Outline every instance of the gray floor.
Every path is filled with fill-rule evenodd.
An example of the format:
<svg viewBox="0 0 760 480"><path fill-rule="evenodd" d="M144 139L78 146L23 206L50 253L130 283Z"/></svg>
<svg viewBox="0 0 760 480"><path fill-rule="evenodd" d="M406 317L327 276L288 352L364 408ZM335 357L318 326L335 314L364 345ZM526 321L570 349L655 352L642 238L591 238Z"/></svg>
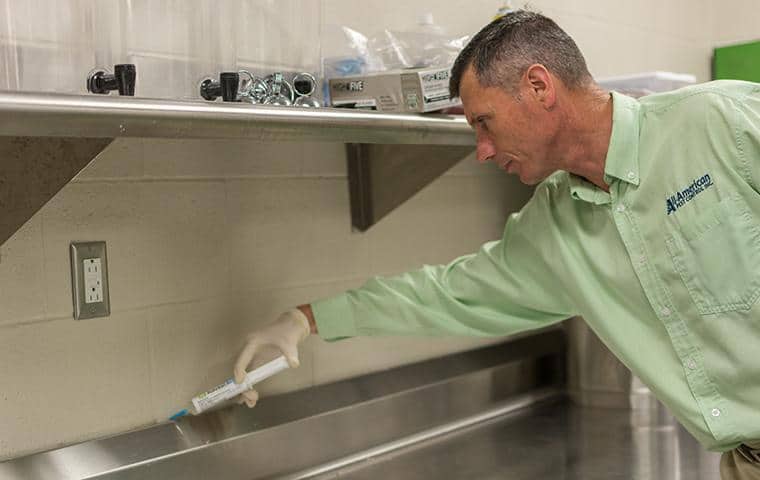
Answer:
<svg viewBox="0 0 760 480"><path fill-rule="evenodd" d="M533 409L493 421L440 439L386 455L321 476L316 478L375 479L515 479L614 480L618 479L717 480L720 454L704 451L687 432L677 425L658 427L633 427L628 411L614 409L580 408L564 402Z"/></svg>

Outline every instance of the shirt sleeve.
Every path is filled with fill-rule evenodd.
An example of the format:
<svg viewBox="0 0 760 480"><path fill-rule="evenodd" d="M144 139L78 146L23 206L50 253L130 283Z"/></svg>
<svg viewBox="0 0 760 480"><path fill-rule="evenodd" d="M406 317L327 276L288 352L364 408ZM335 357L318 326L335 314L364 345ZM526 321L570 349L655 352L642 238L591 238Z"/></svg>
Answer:
<svg viewBox="0 0 760 480"><path fill-rule="evenodd" d="M742 163L748 173L748 180L753 189L760 193L760 84L755 84L744 99L736 103L737 119L737 145Z"/></svg>
<svg viewBox="0 0 760 480"><path fill-rule="evenodd" d="M476 253L458 258L447 265L429 266L393 277L373 278L361 287L312 304L319 335L326 340L365 335L431 335L499 336L542 327L566 319L575 313L570 301L546 250L551 248L551 238L547 238L545 226L552 218L550 189L542 183L523 209L509 218L501 240L487 243Z"/></svg>

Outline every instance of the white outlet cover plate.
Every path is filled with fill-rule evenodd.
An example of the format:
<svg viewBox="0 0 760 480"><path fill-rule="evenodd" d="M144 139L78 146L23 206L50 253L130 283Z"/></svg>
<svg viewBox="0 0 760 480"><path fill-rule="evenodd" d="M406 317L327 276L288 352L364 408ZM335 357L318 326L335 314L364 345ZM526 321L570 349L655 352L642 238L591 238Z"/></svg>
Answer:
<svg viewBox="0 0 760 480"><path fill-rule="evenodd" d="M70 247L72 282L73 315L75 319L85 319L110 316L110 306L108 280L108 266L105 242L99 241L97 242L72 242ZM98 266L98 272L92 271L93 266ZM85 266L90 266L91 270L88 274ZM93 300L93 288L95 288L96 298ZM87 282L90 291L84 286Z"/></svg>

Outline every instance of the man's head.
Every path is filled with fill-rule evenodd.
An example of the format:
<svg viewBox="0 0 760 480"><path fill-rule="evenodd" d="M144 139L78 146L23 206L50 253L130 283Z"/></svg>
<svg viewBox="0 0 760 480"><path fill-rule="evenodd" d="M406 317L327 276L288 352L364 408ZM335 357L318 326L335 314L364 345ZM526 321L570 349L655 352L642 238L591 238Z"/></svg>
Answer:
<svg viewBox="0 0 760 480"><path fill-rule="evenodd" d="M570 99L595 85L580 51L574 41L552 20L537 13L520 10L495 20L481 30L460 53L453 67L450 83L451 97L461 97L468 120L476 131L479 162L493 161L510 173L517 173L524 183L535 184L562 167L555 153L557 138L567 119L562 107L570 103Z"/></svg>

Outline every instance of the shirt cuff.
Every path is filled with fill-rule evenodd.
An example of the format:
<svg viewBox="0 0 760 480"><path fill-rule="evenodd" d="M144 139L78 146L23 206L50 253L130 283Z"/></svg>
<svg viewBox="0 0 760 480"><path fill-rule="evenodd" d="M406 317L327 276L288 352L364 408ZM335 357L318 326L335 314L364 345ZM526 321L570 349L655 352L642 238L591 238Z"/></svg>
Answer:
<svg viewBox="0 0 760 480"><path fill-rule="evenodd" d="M343 293L336 296L314 302L311 305L313 315L317 326L318 334L323 340L332 341L355 336L357 335L357 331L352 312L346 294Z"/></svg>

